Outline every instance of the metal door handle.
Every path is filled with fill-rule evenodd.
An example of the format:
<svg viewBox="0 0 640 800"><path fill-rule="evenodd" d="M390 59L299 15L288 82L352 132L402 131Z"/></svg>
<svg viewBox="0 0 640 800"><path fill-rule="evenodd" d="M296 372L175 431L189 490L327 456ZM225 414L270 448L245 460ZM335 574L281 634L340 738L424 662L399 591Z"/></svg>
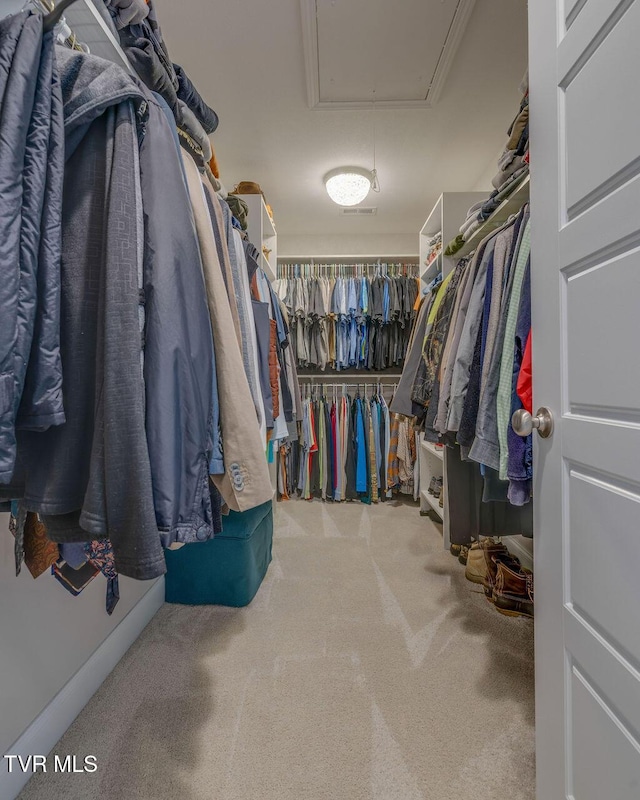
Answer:
<svg viewBox="0 0 640 800"><path fill-rule="evenodd" d="M553 416L550 410L545 407L540 407L534 417L525 409L520 409L513 414L511 423L514 432L521 437L528 437L535 428L541 438L548 438L553 433L554 425Z"/></svg>

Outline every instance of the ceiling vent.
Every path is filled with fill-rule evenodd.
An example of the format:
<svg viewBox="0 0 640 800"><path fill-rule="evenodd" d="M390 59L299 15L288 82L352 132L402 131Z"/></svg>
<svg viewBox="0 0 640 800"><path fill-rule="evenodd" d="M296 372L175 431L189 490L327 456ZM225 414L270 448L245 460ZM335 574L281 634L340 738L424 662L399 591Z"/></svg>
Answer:
<svg viewBox="0 0 640 800"><path fill-rule="evenodd" d="M344 207L340 209L340 215L351 216L357 215L362 216L373 216L377 215L377 207Z"/></svg>
<svg viewBox="0 0 640 800"><path fill-rule="evenodd" d="M321 0L300 0L308 102L310 108L341 109L365 108L373 106L392 108L430 108L437 103L461 42L476 0L395 0L386 3L379 0L351 0L344 2Z"/></svg>

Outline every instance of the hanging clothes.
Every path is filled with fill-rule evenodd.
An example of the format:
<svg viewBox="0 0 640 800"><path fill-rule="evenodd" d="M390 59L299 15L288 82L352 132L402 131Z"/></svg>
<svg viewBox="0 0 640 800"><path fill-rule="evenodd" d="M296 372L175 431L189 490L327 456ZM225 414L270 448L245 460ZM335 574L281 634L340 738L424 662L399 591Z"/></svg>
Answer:
<svg viewBox="0 0 640 800"><path fill-rule="evenodd" d="M381 370L401 364L407 351L420 283L416 278L405 275L378 275L374 277L355 275L349 277L318 275L285 277L278 280L278 293L284 300L293 323L294 356L299 367L341 370L351 368Z"/></svg>
<svg viewBox="0 0 640 800"><path fill-rule="evenodd" d="M448 443L446 467L449 490L449 524L452 543L466 543L480 535L531 534L532 438L521 439L512 432L510 422L513 412L523 406L519 391L520 378L525 399L530 391L530 360L526 357L531 325L529 205L525 205L517 215L485 237L471 257L462 259L440 284L428 292L419 309L398 393L390 408L404 412L403 421L415 413L427 441ZM392 420L389 477L403 485L413 477L404 465L407 440L401 422L395 426Z"/></svg>
<svg viewBox="0 0 640 800"><path fill-rule="evenodd" d="M373 390L369 396L358 387L354 396L348 395L345 387L333 386L333 395L324 393L326 387L306 385L303 403L304 411L299 440L280 448L279 485L280 500L298 496L304 499L320 498L336 502L358 499L368 504L388 500L397 490L412 496L414 489L413 477L417 458L414 423L389 412L389 407L380 388ZM399 448L402 466L398 456Z"/></svg>
<svg viewBox="0 0 640 800"><path fill-rule="evenodd" d="M45 562L74 594L87 584L72 580L66 559L75 545L91 547L86 580L99 568L109 580L109 612L117 600L117 574L147 580L165 573L164 548L203 541L222 530L222 506L245 511L272 498L266 451L269 442L284 446L303 417L288 314L259 264L260 253L236 231L230 206L216 192L219 185L202 160L212 157L206 135L218 122L181 69L168 62L152 4L137 4L131 17L121 4L110 5L131 61L145 74L141 82L119 66L83 52L53 46L53 33L43 34L42 15L29 10L1 19L4 70L0 82L3 113L0 123L0 184L7 213L1 218L3 261L18 266L2 280L3 315L0 335L0 501L16 501L15 564L32 563L33 518L48 544ZM175 92L159 81L158 64L166 72ZM281 475L285 492L292 475Z"/></svg>

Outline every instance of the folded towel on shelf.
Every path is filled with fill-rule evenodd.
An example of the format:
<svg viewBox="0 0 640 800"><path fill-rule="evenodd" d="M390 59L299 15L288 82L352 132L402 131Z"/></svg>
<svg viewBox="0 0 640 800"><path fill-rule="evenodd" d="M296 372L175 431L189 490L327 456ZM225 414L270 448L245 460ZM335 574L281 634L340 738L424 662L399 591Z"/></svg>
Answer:
<svg viewBox="0 0 640 800"><path fill-rule="evenodd" d="M485 221L480 218L471 221L471 223L465 229L464 236L465 238L465 243Z"/></svg>
<svg viewBox="0 0 640 800"><path fill-rule="evenodd" d="M476 218L485 201L485 199L474 204L467 212L466 216L466 220L472 218Z"/></svg>
<svg viewBox="0 0 640 800"><path fill-rule="evenodd" d="M477 212L473 217L467 219L463 224L460 229L460 233L466 238L468 238L470 231L477 229L481 220Z"/></svg>

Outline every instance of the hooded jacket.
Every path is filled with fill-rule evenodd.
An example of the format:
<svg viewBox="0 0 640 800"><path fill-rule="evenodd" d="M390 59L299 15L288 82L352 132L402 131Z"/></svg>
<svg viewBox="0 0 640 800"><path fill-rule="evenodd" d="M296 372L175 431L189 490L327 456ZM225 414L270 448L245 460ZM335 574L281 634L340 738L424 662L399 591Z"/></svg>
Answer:
<svg viewBox="0 0 640 800"><path fill-rule="evenodd" d="M64 82L65 117L69 159L65 182L64 293L65 389L71 396L68 426L55 441L25 440L27 504L44 515L50 536L57 541L79 541L107 535L112 539L118 571L136 578L151 578L165 571L161 545L208 539L215 532L208 473L217 408L214 350L200 252L175 133L169 123L170 113L164 102L117 67L99 59L60 49L58 55ZM67 459L79 465L67 475L58 466ZM38 448L51 451L40 466L34 463ZM86 253L104 253L102 264L86 258ZM143 381L140 361L144 338Z"/></svg>
<svg viewBox="0 0 640 800"><path fill-rule="evenodd" d="M181 67L172 63L159 25L152 0L104 0L113 18L123 48L136 73L148 88L161 95L170 107L179 127L183 127L198 140L203 136L214 132L218 126L218 116L205 102ZM207 162L211 157L210 152L206 157Z"/></svg>
<svg viewBox="0 0 640 800"><path fill-rule="evenodd" d="M99 58L57 47L56 55L61 81L64 110L66 167L64 178L61 277L61 346L66 424L43 432L20 432L18 456L11 497L24 497L26 507L41 514L51 540L63 542L111 538L118 572L139 579L155 578L166 570L155 517L149 456L145 431L145 403L141 364L140 290L143 276L143 213L137 161L139 126L147 115L147 101L137 84L120 68Z"/></svg>
<svg viewBox="0 0 640 800"><path fill-rule="evenodd" d="M0 198L0 364L0 483L8 483L13 475L16 456L16 427L43 429L64 423L59 329L60 325L60 253L62 185L64 164L64 138L61 91L53 56L52 34L43 35L41 15L23 12L0 20L0 107Z"/></svg>

